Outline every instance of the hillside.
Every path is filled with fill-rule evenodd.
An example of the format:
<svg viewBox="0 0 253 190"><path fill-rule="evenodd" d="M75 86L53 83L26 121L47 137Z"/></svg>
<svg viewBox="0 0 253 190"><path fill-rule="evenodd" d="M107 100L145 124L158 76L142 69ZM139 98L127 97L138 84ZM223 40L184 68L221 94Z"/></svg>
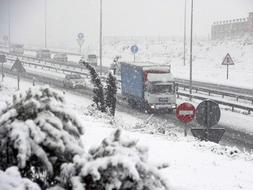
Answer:
<svg viewBox="0 0 253 190"><path fill-rule="evenodd" d="M193 80L223 84L248 88L253 88L250 83L253 79L253 66L252 62L253 58L253 39L246 37L242 39L221 41L212 41L200 39L193 42ZM123 58L120 60L133 60L133 56L131 53L130 48L134 43L140 48L136 56L136 60L147 61L147 60L170 64L171 64L174 75L179 78L189 79L189 41L187 42L186 51L187 51L186 58L186 66L183 65L183 44L182 39L172 38L156 38L152 39L146 38L141 38L137 39L131 38L107 38L104 43L104 57L106 58L106 62L110 62L116 55L120 55ZM229 67L229 80L226 79L226 66L222 65L221 64L224 58L227 53L229 53L234 61L235 65Z"/></svg>

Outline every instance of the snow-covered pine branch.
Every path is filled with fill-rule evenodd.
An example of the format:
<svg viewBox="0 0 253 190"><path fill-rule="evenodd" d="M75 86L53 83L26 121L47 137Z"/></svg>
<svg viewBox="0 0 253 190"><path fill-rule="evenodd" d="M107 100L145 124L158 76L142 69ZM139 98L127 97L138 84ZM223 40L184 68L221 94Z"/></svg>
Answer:
<svg viewBox="0 0 253 190"><path fill-rule="evenodd" d="M4 172L0 170L0 189L3 190L40 190L39 186L35 183L26 178L22 178L18 170L18 168L13 166L14 167L7 168L5 172Z"/></svg>
<svg viewBox="0 0 253 190"><path fill-rule="evenodd" d="M90 149L90 158L83 159L78 156L75 157L74 164L69 165L65 165L65 169L66 174L72 173L73 175L67 176L71 178L72 185L70 190L77 190L81 189L90 190L129 190L168 190L169 188L168 184L161 174L158 168L154 166L147 161L148 151L146 147L139 146L136 140L132 140L127 137L124 137L121 130L116 130L112 135L102 141L101 145Z"/></svg>
<svg viewBox="0 0 253 190"><path fill-rule="evenodd" d="M107 108L109 113L113 116L115 115L116 103L116 94L117 92L116 79L110 72L109 74L106 81L105 96L105 104Z"/></svg>
<svg viewBox="0 0 253 190"><path fill-rule="evenodd" d="M27 177L39 183L41 186L46 187L55 182L56 178L59 174L61 165L66 162L71 162L74 155L80 155L84 152L80 137L84 132L84 126L72 112L66 108L63 97L52 90L48 87L41 87L39 88L31 88L27 91L13 96L13 100L2 112L0 119L0 156L1 158L0 169L3 170L13 165L19 168L23 177Z"/></svg>
<svg viewBox="0 0 253 190"><path fill-rule="evenodd" d="M106 112L105 102L104 99L104 95L103 86L101 82L101 80L95 69L87 62L81 60L80 63L84 65L89 71L91 76L91 82L94 86L93 91L94 95L93 97L93 101L96 105L98 110L102 112Z"/></svg>

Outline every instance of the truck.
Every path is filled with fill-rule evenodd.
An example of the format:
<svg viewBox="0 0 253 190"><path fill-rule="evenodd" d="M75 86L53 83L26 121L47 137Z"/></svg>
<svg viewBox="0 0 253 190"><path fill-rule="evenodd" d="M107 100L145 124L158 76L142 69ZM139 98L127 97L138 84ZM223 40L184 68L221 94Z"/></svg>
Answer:
<svg viewBox="0 0 253 190"><path fill-rule="evenodd" d="M128 102L131 107L136 107L146 112L151 113L159 111L170 113L176 108L175 80L171 72L171 69L169 65L153 63L154 62L135 62L133 63L121 62L121 90L122 96L126 98Z"/></svg>
<svg viewBox="0 0 253 190"><path fill-rule="evenodd" d="M11 44L10 49L10 53L12 54L19 55L23 55L24 53L24 45L22 44Z"/></svg>
<svg viewBox="0 0 253 190"><path fill-rule="evenodd" d="M41 50L37 50L36 58L39 59L51 59L51 54L50 50L46 49L39 49Z"/></svg>
<svg viewBox="0 0 253 190"><path fill-rule="evenodd" d="M84 88L86 87L86 83L84 78L80 77L82 76L78 74L67 74L66 76L65 74L65 79L63 81L63 85L64 87L73 88Z"/></svg>
<svg viewBox="0 0 253 190"><path fill-rule="evenodd" d="M65 53L58 53L54 54L53 60L54 59L55 61L62 62L67 62L68 60L67 54Z"/></svg>

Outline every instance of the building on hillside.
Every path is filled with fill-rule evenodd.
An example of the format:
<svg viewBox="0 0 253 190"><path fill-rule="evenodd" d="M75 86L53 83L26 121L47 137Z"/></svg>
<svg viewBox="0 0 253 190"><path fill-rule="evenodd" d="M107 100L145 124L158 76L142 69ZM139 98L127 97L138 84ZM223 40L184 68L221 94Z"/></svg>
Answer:
<svg viewBox="0 0 253 190"><path fill-rule="evenodd" d="M211 39L214 40L219 39L223 39L228 37L237 38L235 37L240 37L246 34L253 35L253 12L250 12L248 17L246 18L242 18L230 20L214 22L211 28Z"/></svg>

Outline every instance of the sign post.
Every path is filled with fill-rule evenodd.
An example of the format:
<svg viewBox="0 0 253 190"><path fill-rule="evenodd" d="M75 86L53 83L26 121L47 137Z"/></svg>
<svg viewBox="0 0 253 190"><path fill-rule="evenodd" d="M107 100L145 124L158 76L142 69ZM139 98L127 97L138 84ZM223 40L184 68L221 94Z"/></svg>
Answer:
<svg viewBox="0 0 253 190"><path fill-rule="evenodd" d="M20 82L20 74L26 72L26 71L21 62L21 61L17 58L14 63L11 69L11 71L16 72L17 74L17 81L18 91L20 88L20 84L19 86Z"/></svg>
<svg viewBox="0 0 253 190"><path fill-rule="evenodd" d="M79 47L79 52L81 55L82 51L82 46L84 43L84 34L82 33L78 33L77 36L77 40Z"/></svg>
<svg viewBox="0 0 253 190"><path fill-rule="evenodd" d="M193 119L195 115L195 108L192 104L188 103L183 103L179 105L176 110L176 117L185 124L184 129L184 135L187 136L187 123L193 120Z"/></svg>
<svg viewBox="0 0 253 190"><path fill-rule="evenodd" d="M134 57L134 63L135 61L135 55L138 51L138 46L137 45L133 45L132 47L131 45L131 52L133 53Z"/></svg>
<svg viewBox="0 0 253 190"><path fill-rule="evenodd" d="M221 114L220 109L218 104L210 100L205 100L198 105L196 111L196 119L197 121L200 125L206 127L204 128L195 128L191 129L193 136L198 138L201 140L211 141L217 143L219 142L223 135L225 131L225 129L223 128L216 128L212 129L211 127L217 124L220 119Z"/></svg>
<svg viewBox="0 0 253 190"><path fill-rule="evenodd" d="M0 55L0 61L2 64L1 70L2 74L2 82L4 79L4 70L3 65L5 61L6 63L6 56L4 55Z"/></svg>
<svg viewBox="0 0 253 190"><path fill-rule="evenodd" d="M226 65L227 67L227 73L226 77L228 80L229 76L229 65L234 65L234 63L229 53L227 53L222 63L222 65Z"/></svg>

